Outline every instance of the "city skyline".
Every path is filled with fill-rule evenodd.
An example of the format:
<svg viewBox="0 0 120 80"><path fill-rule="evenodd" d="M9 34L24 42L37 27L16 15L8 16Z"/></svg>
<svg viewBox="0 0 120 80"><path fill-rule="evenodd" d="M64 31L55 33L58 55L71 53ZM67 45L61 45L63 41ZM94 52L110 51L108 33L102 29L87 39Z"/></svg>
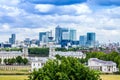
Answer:
<svg viewBox="0 0 120 80"><path fill-rule="evenodd" d="M32 0L10 0L12 1L6 0L1 0L0 3L0 28L1 26L0 35L0 42L7 41L12 33L14 33L18 35L16 36L17 40L24 40L25 38L38 39L38 34L40 33L38 32L54 30L52 31L54 32L56 26L59 25L62 27L71 28L73 28L77 30L77 39L79 39L79 36L82 35L86 34L88 32L95 32L98 40L101 42L108 42L109 40L112 42L120 42L120 22L119 24L120 18L120 13L119 15L120 9L120 1L118 0L64 0L57 1L57 0Z"/></svg>

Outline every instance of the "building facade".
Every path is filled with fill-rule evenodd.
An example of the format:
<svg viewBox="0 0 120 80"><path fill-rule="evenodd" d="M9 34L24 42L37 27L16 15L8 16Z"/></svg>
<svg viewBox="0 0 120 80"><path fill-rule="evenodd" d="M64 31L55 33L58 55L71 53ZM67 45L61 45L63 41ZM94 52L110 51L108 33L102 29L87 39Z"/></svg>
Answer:
<svg viewBox="0 0 120 80"><path fill-rule="evenodd" d="M15 44L16 39L16 35L14 33L13 35L12 33L11 38L9 38L9 43L14 44Z"/></svg>
<svg viewBox="0 0 120 80"><path fill-rule="evenodd" d="M87 38L84 34L83 36L80 36L79 39L79 44L81 47L85 47L86 46Z"/></svg>
<svg viewBox="0 0 120 80"><path fill-rule="evenodd" d="M96 34L94 32L90 32L88 33L87 34L87 46L94 46L96 41Z"/></svg>
<svg viewBox="0 0 120 80"><path fill-rule="evenodd" d="M117 64L114 62L110 61L106 61L100 60L96 58L90 58L88 61L88 67L91 69L97 70L102 72L105 73L111 73L119 71L118 70L117 66L116 68Z"/></svg>

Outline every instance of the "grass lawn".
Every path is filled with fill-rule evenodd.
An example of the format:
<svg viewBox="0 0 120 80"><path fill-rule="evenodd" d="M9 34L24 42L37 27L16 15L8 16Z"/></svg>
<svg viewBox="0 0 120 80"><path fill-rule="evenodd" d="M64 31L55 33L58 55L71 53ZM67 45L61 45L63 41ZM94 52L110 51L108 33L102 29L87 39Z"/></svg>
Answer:
<svg viewBox="0 0 120 80"><path fill-rule="evenodd" d="M0 80L24 80L28 79L28 75L0 75ZM120 80L120 75L101 75L102 80Z"/></svg>
<svg viewBox="0 0 120 80"><path fill-rule="evenodd" d="M120 80L120 75L101 75L102 80Z"/></svg>
<svg viewBox="0 0 120 80"><path fill-rule="evenodd" d="M0 80L27 80L28 79L28 75L0 75Z"/></svg>

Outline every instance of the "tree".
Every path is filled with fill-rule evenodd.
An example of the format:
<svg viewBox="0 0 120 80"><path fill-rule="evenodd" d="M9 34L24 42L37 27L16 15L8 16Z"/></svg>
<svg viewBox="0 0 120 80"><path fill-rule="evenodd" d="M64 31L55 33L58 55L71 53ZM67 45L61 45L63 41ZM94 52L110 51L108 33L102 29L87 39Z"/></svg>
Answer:
<svg viewBox="0 0 120 80"><path fill-rule="evenodd" d="M2 61L2 60L0 57L0 65Z"/></svg>
<svg viewBox="0 0 120 80"><path fill-rule="evenodd" d="M82 64L79 62L77 58L69 57L65 58L67 57L61 57L61 60L56 59L52 60L48 60L48 62L44 65L45 66L41 68L37 71L35 70L30 74L29 79L30 80L100 80L100 78L99 73L93 70L91 70L87 67L86 67Z"/></svg>
<svg viewBox="0 0 120 80"><path fill-rule="evenodd" d="M8 63L8 59L4 59L4 63L7 64Z"/></svg>
<svg viewBox="0 0 120 80"><path fill-rule="evenodd" d="M23 61L22 57L21 56L17 56L19 57L16 57L16 62L20 65Z"/></svg>
<svg viewBox="0 0 120 80"><path fill-rule="evenodd" d="M28 48L29 55L40 56L44 57L49 56L49 48L39 48L33 47L35 48Z"/></svg>
<svg viewBox="0 0 120 80"><path fill-rule="evenodd" d="M23 59L23 63L25 66L28 62L28 59L26 58Z"/></svg>

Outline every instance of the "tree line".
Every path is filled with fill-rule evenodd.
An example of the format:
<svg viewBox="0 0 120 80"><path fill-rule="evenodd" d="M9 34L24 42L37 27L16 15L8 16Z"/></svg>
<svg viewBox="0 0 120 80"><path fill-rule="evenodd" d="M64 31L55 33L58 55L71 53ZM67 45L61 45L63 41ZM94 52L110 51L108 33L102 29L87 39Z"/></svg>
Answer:
<svg viewBox="0 0 120 80"><path fill-rule="evenodd" d="M23 64L21 65L25 64L24 65L28 64L28 59L27 58L23 58L20 56L19 56L15 58L4 59L3 62L7 65L11 65L16 64L20 65Z"/></svg>
<svg viewBox="0 0 120 80"><path fill-rule="evenodd" d="M34 55L44 57L49 56L49 48L41 48L35 47L33 48L28 48L28 51L29 55Z"/></svg>

